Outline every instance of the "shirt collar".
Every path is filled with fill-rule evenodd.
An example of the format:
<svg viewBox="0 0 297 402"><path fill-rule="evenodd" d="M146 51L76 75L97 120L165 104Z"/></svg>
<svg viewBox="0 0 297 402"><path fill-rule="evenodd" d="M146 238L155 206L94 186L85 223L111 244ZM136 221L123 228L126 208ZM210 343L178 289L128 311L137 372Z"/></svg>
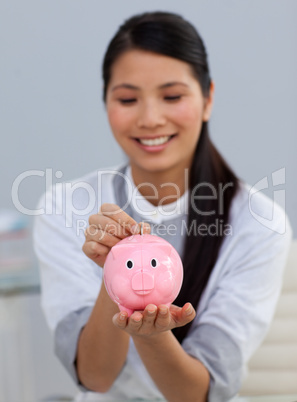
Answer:
<svg viewBox="0 0 297 402"><path fill-rule="evenodd" d="M159 206L155 206L146 199L138 190L134 183L130 166L127 166L126 171L126 177L129 184L126 188L127 196L131 201L131 204L130 204L134 211L138 213L144 221L151 221L156 224L157 224L177 218L182 215L187 214L188 208L188 204L189 190L187 189L184 193L178 200L168 204Z"/></svg>

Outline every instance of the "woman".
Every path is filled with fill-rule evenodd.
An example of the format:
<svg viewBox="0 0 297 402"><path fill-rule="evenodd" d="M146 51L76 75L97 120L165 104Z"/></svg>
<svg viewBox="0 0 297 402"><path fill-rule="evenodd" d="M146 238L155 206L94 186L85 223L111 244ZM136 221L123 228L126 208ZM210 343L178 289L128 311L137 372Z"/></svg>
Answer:
<svg viewBox="0 0 297 402"><path fill-rule="evenodd" d="M151 400L162 398L171 401L227 401L238 392L248 359L264 337L271 320L280 289L282 272L291 236L290 228L283 236L278 234L283 214L280 208L276 208L276 218L270 228L263 226L252 216L249 206L249 187L237 179L209 139L207 125L211 114L214 94L214 84L210 77L206 52L202 41L195 28L181 17L172 13L155 12L132 17L121 26L109 45L103 62L104 100L112 132L129 159L129 163L113 170L92 173L72 183L77 189L71 200L76 206L75 214L68 214L69 209L67 193L58 198L52 189L41 201L55 203L54 216L41 215L36 221L35 236L36 250L41 264L42 302L49 323L54 333L56 353L89 400L120 400L142 398ZM171 307L148 305L143 312L135 312L128 318L108 296L102 278L102 270L108 251L122 238L138 233L140 221L146 221L145 230L166 238L182 256L184 268L184 280L181 292ZM272 202L263 195L253 200L253 207L263 218L271 211ZM87 211L88 187L98 192L97 204ZM84 234L77 229L83 220L89 222Z"/></svg>

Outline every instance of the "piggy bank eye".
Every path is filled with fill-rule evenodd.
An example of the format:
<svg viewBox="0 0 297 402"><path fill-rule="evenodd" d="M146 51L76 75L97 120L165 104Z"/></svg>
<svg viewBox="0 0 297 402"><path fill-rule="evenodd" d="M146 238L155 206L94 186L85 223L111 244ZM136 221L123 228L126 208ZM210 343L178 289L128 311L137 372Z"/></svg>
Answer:
<svg viewBox="0 0 297 402"><path fill-rule="evenodd" d="M158 264L157 260L154 258L151 260L151 265L154 269Z"/></svg>
<svg viewBox="0 0 297 402"><path fill-rule="evenodd" d="M133 261L131 260L127 260L126 265L126 266L128 269L132 269L134 265Z"/></svg>

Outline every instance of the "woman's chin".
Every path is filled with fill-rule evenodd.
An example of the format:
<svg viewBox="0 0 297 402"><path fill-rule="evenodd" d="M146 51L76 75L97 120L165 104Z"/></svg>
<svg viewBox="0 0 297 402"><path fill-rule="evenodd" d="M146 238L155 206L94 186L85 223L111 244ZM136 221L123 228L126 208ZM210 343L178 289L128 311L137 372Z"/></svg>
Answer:
<svg viewBox="0 0 297 402"><path fill-rule="evenodd" d="M173 168L174 168L174 164L173 161L167 161L163 159L164 160L160 160L144 161L145 160L138 161L134 161L130 160L130 162L131 166L135 169L140 170L143 172L152 173L161 173L169 171Z"/></svg>

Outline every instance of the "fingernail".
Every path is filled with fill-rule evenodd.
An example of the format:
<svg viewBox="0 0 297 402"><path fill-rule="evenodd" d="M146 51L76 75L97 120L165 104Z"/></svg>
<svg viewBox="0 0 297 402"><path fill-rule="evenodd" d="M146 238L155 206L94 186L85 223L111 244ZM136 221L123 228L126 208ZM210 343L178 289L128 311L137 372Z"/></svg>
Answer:
<svg viewBox="0 0 297 402"><path fill-rule="evenodd" d="M192 314L193 310L191 305L188 307L187 308L185 311L185 312L187 316Z"/></svg>
<svg viewBox="0 0 297 402"><path fill-rule="evenodd" d="M121 321L125 320L125 314L124 313L120 313L120 317L119 315L120 320L123 320Z"/></svg>
<svg viewBox="0 0 297 402"><path fill-rule="evenodd" d="M132 226L131 227L131 233L134 234L138 234L140 231L140 229L138 225L136 224Z"/></svg>
<svg viewBox="0 0 297 402"><path fill-rule="evenodd" d="M152 309L150 309L148 310L148 314L152 314L151 315L155 313L156 312L156 308Z"/></svg>
<svg viewBox="0 0 297 402"><path fill-rule="evenodd" d="M166 307L162 307L159 309L159 313L163 315L167 314L168 309Z"/></svg>

